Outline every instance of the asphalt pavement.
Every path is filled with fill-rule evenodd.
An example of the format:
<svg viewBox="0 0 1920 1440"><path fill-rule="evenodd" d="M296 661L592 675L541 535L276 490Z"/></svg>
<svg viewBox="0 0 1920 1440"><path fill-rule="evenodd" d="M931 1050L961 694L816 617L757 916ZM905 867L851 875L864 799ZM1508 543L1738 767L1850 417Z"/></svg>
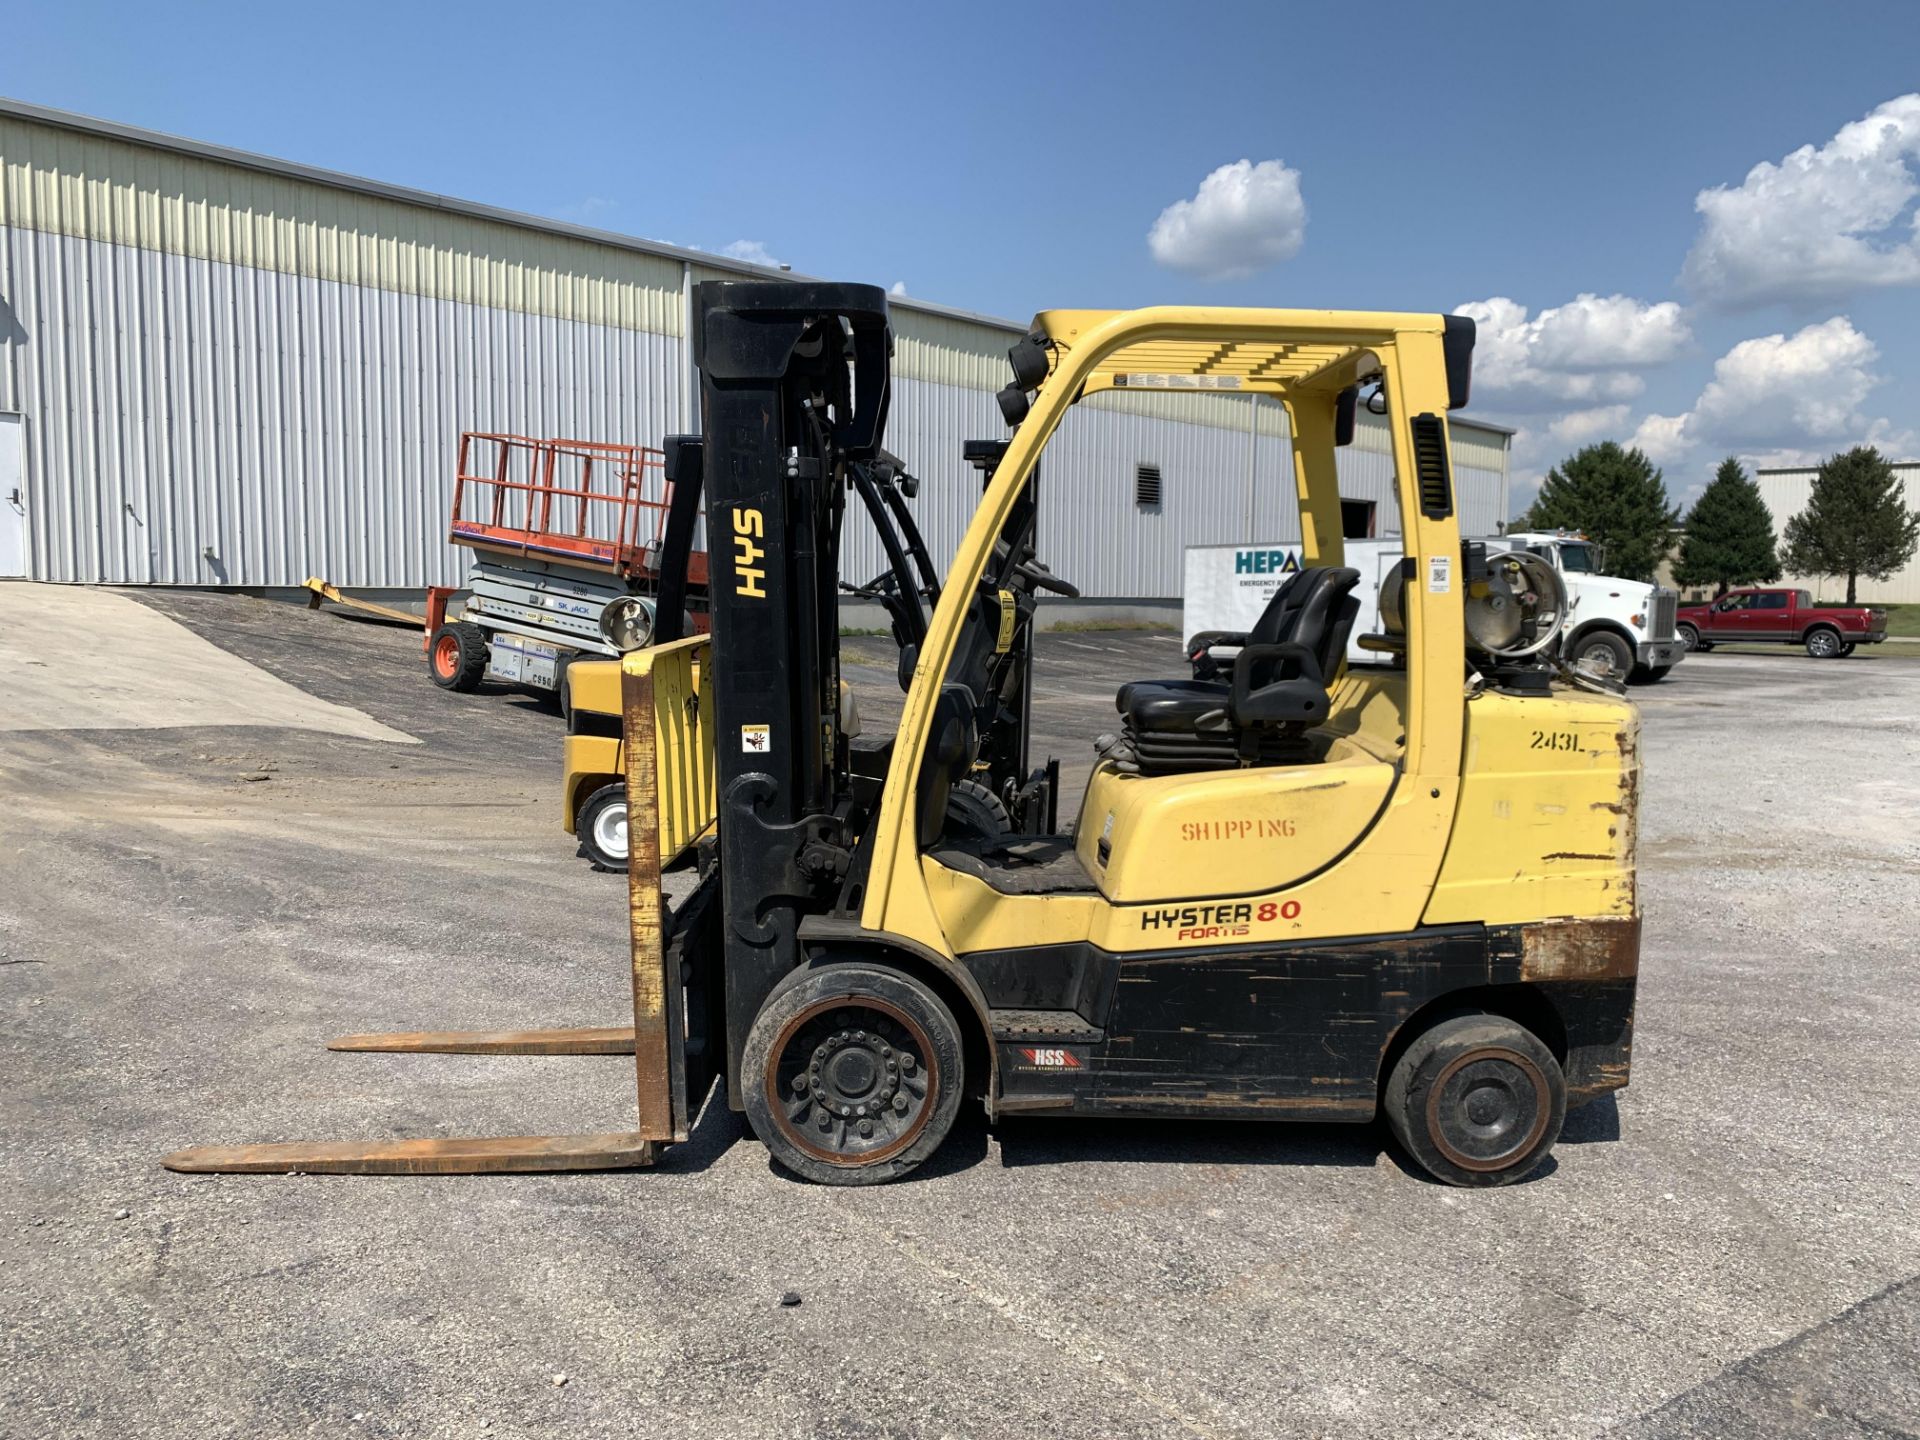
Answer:
<svg viewBox="0 0 1920 1440"><path fill-rule="evenodd" d="M140 599L249 668L420 744L293 726L276 710L214 724L0 730L0 1436L1065 1436L1882 1436L1920 1433L1920 1122L1914 916L1920 901L1920 663L1812 660L1788 649L1692 657L1642 700L1644 961L1631 1089L1576 1114L1549 1167L1511 1190L1456 1192L1412 1174L1371 1127L973 1119L909 1182L867 1191L812 1188L785 1177L722 1106L657 1171L539 1178L184 1177L159 1168L159 1156L188 1143L621 1129L632 1109L630 1061L329 1054L327 1037L357 1030L622 1023L626 981L622 882L588 869L559 825L560 718L549 700L497 686L455 697L428 684L417 632L266 601L157 591ZM1043 636L1037 730L1082 778L1120 679L1179 672L1174 637L1146 633ZM871 725L898 705L886 640L851 640L849 671Z"/></svg>

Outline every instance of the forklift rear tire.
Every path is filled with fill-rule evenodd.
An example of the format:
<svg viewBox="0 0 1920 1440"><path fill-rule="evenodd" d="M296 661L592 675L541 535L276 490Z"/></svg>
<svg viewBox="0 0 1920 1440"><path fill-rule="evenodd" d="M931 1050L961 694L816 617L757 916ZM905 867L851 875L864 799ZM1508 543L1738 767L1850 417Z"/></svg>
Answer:
<svg viewBox="0 0 1920 1440"><path fill-rule="evenodd" d="M434 683L442 688L460 692L470 692L477 689L488 667L490 654L485 632L479 626L466 622L452 622L441 626L435 632L429 645L429 668Z"/></svg>
<svg viewBox="0 0 1920 1440"><path fill-rule="evenodd" d="M870 1185L902 1178L934 1153L950 1131L962 1100L964 1081L962 1036L951 1011L931 989L909 974L863 962L837 962L797 969L778 985L760 1009L744 1045L741 1068L744 1109L754 1131L780 1163L799 1177L821 1184Z"/></svg>
<svg viewBox="0 0 1920 1440"><path fill-rule="evenodd" d="M580 808L575 828L584 855L596 870L623 873L629 869L630 851L627 802L624 782L615 782L601 787L590 794Z"/></svg>
<svg viewBox="0 0 1920 1440"><path fill-rule="evenodd" d="M1411 1043L1390 1074L1382 1105L1395 1136L1408 1156L1439 1181L1460 1187L1489 1187L1516 1183L1540 1165L1558 1138L1566 1112L1565 1080L1559 1063L1539 1037L1509 1018L1483 1012L1468 1012L1440 1020Z"/></svg>

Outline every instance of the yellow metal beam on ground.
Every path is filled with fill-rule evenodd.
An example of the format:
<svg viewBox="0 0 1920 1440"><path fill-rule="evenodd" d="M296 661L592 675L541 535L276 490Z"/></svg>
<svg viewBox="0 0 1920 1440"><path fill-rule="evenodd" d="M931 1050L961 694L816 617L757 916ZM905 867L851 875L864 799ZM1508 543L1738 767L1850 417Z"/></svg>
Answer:
<svg viewBox="0 0 1920 1440"><path fill-rule="evenodd" d="M342 606L359 610L416 628L424 628L425 622L422 616L346 594L320 577L309 577L302 587L311 592L307 608L318 609L323 599Z"/></svg>

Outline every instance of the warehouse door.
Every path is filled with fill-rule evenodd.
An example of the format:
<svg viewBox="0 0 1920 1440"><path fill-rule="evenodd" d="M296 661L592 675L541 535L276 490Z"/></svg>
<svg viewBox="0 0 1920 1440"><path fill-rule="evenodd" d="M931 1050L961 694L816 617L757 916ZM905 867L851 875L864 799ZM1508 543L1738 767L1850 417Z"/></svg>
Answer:
<svg viewBox="0 0 1920 1440"><path fill-rule="evenodd" d="M0 413L0 578L21 578L27 574L27 553L25 488L24 417L16 413Z"/></svg>

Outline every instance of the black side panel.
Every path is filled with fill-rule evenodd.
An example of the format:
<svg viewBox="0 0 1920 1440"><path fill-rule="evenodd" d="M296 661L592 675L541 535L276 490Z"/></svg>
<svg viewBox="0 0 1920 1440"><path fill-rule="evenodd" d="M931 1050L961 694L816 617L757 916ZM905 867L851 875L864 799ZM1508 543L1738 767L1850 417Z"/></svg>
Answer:
<svg viewBox="0 0 1920 1440"><path fill-rule="evenodd" d="M1476 338L1476 322L1466 316L1448 315L1444 317L1443 352L1449 395L1448 410L1459 410L1468 404L1471 386L1472 356Z"/></svg>
<svg viewBox="0 0 1920 1440"><path fill-rule="evenodd" d="M1103 1026L1111 1007L1119 963L1116 956L1088 944L1069 944L1003 952L978 952L958 957L978 984L990 1009L997 1010L1072 1011L1093 1026Z"/></svg>

